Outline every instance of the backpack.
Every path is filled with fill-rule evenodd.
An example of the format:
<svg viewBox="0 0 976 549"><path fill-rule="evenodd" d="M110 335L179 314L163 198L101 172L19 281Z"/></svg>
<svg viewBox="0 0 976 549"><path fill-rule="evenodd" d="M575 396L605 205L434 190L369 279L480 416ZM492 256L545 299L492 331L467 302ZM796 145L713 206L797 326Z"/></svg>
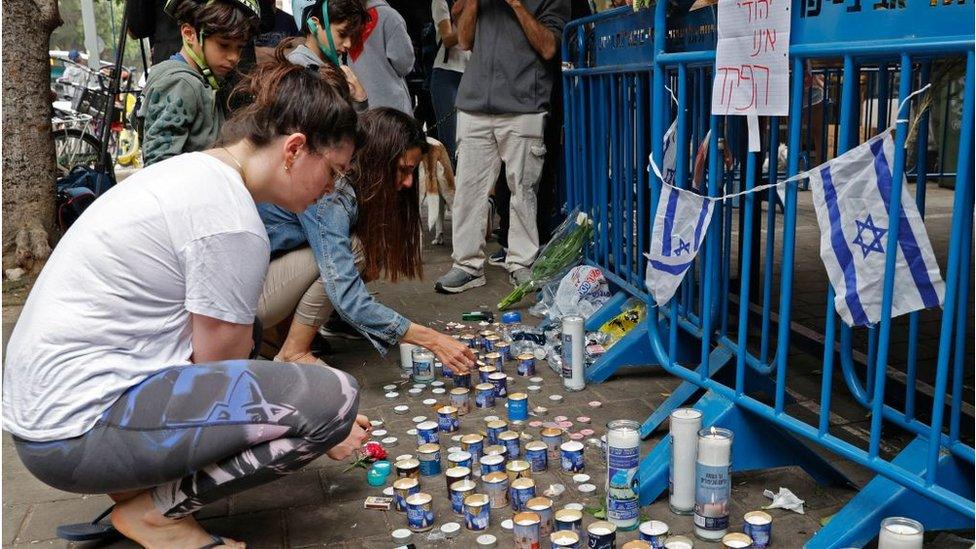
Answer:
<svg viewBox="0 0 976 549"><path fill-rule="evenodd" d="M56 181L56 202L58 225L62 232L66 231L81 215L88 206L99 196L116 184L114 174L98 171L88 166L79 165L75 167L65 176Z"/></svg>

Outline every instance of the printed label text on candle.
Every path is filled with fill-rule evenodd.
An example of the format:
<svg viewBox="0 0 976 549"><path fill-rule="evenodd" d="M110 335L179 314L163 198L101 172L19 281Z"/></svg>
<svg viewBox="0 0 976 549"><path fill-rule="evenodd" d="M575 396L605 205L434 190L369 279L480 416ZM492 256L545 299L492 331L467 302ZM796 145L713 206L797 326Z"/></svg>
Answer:
<svg viewBox="0 0 976 549"><path fill-rule="evenodd" d="M696 498L694 518L695 525L701 528L713 530L723 530L728 528L729 522L730 477L731 465L712 466L696 463Z"/></svg>

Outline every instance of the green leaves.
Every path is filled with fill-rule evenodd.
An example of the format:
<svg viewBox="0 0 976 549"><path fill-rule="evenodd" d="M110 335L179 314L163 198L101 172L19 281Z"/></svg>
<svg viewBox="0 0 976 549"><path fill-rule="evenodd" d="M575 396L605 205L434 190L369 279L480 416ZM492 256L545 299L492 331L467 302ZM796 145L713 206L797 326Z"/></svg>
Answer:
<svg viewBox="0 0 976 549"><path fill-rule="evenodd" d="M574 211L562 225L532 265L530 280L518 286L498 304L498 310L504 310L520 302L526 294L550 281L580 261L583 256L583 248L591 239L593 230L592 224L586 215Z"/></svg>

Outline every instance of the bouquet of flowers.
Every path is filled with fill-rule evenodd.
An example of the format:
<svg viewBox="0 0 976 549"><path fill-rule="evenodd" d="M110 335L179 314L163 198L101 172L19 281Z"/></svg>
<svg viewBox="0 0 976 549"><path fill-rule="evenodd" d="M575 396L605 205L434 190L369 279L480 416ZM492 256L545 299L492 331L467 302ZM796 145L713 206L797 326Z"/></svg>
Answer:
<svg viewBox="0 0 976 549"><path fill-rule="evenodd" d="M370 441L365 443L363 447L357 452L357 456L354 460L343 472L347 472L352 469L358 467L367 469L373 462L387 458L388 454L384 447L378 442L374 441Z"/></svg>
<svg viewBox="0 0 976 549"><path fill-rule="evenodd" d="M592 222L586 214L574 210L554 233L548 244L543 249L532 265L530 279L517 287L497 305L499 310L505 310L520 302L531 291L558 277L568 269L582 261L584 245L590 241L593 229Z"/></svg>

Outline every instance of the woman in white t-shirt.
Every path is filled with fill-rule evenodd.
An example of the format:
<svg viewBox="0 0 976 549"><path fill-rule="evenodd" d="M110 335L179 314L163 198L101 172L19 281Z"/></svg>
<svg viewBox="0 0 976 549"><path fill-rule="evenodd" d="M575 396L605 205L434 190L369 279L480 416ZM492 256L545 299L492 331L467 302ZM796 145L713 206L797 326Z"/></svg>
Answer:
<svg viewBox="0 0 976 549"><path fill-rule="evenodd" d="M81 533L96 536L112 528L146 547L193 548L241 545L206 533L191 514L208 503L293 472L323 454L343 460L368 439L368 419L358 415L358 386L351 376L323 366L246 360L252 349L252 326L270 255L269 239L254 203L267 201L299 213L333 188L335 175L348 169L357 133L357 116L350 104L318 74L298 66L272 64L256 69L244 89L254 100L227 122L215 149L182 155L141 170L97 200L66 233L39 276L8 343L3 386L3 419L25 466L42 481L64 491L109 494L115 502L110 525L96 525Z"/></svg>
<svg viewBox="0 0 976 549"><path fill-rule="evenodd" d="M451 159L452 163L456 163L456 120L455 103L458 87L471 53L464 50L458 45L457 30L454 20L461 11L468 0L451 0L450 5L447 0L432 0L431 7L432 17L436 27L436 34L440 44L430 78L431 97L437 123L436 131L438 139L443 143Z"/></svg>

